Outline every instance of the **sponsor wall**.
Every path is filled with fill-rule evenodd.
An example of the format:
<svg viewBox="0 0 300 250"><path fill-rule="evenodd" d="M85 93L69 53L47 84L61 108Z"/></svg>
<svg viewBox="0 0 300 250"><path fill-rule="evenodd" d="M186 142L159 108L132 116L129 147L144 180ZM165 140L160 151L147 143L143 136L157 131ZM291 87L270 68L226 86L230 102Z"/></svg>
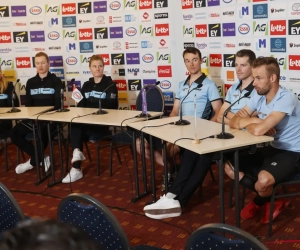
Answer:
<svg viewBox="0 0 300 250"><path fill-rule="evenodd" d="M78 88L91 76L88 65L90 57L94 54L99 54L104 58L106 75L110 75L118 84L120 109L134 109L137 95L143 86L160 81L160 87L164 93L166 105L166 115L171 111L175 93L179 81L185 79L188 75L182 59L182 52L186 47L194 46L200 49L203 55L202 69L218 86L222 97L230 85L237 81L234 70L235 52L243 48L250 48L259 56L274 56L278 61L282 70L280 82L298 95L300 91L300 78L296 71L300 69L300 1L273 0L116 0L83 2L79 0L73 1L58 1L41 0L36 4L32 3L25 5L23 1L13 0L5 5L0 6L0 64L9 80L15 81L20 78L18 93L24 101L26 81L35 74L33 56L40 51L45 51L50 57L51 70L67 84L65 96L67 104L75 104L70 98L72 89L69 83L73 77Z"/></svg>
<svg viewBox="0 0 300 250"><path fill-rule="evenodd" d="M300 79L299 75L300 65L300 0L187 0L181 0L181 8L183 47L194 46L200 49L203 53L203 71L208 73L211 79L217 83L221 95L224 96L231 85L238 81L235 74L235 53L241 49L251 49L255 52L257 56L271 56L277 59L281 70L280 83L292 91L300 97ZM185 74L182 70L181 74Z"/></svg>

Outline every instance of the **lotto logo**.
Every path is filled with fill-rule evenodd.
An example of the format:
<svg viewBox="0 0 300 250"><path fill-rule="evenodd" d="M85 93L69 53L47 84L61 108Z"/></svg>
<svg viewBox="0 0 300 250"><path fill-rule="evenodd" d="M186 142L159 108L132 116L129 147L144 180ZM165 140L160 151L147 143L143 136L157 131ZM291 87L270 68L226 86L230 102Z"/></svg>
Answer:
<svg viewBox="0 0 300 250"><path fill-rule="evenodd" d="M207 28L206 24L202 24L200 25L195 25L195 31L196 37L207 37Z"/></svg>
<svg viewBox="0 0 300 250"><path fill-rule="evenodd" d="M274 21L270 21L270 35L286 35L286 21L284 20L272 20Z"/></svg>
<svg viewBox="0 0 300 250"><path fill-rule="evenodd" d="M300 70L300 56L298 55L290 55L289 58L289 70Z"/></svg>
<svg viewBox="0 0 300 250"><path fill-rule="evenodd" d="M114 80L116 83L116 85L119 91L127 91L127 87L126 80Z"/></svg>
<svg viewBox="0 0 300 250"><path fill-rule="evenodd" d="M220 54L210 54L210 66L213 67L222 67L222 55Z"/></svg>
<svg viewBox="0 0 300 250"><path fill-rule="evenodd" d="M0 32L0 43L10 43L12 42L11 37L11 33L9 32Z"/></svg>
<svg viewBox="0 0 300 250"><path fill-rule="evenodd" d="M16 67L19 68L31 68L31 64L30 57L17 57L16 60Z"/></svg>
<svg viewBox="0 0 300 250"><path fill-rule="evenodd" d="M92 28L87 28L89 29L79 29L79 40L89 40L93 39L93 35Z"/></svg>
<svg viewBox="0 0 300 250"><path fill-rule="evenodd" d="M193 8L193 1L191 0L183 0L181 1L182 3L182 9L188 9Z"/></svg>
<svg viewBox="0 0 300 250"><path fill-rule="evenodd" d="M155 27L155 35L158 36L169 36L169 24L156 24Z"/></svg>
<svg viewBox="0 0 300 250"><path fill-rule="evenodd" d="M152 0L140 0L139 3L139 9L152 9Z"/></svg>
<svg viewBox="0 0 300 250"><path fill-rule="evenodd" d="M110 65L110 59L109 54L101 54L100 56L103 58L104 64L105 65Z"/></svg>
<svg viewBox="0 0 300 250"><path fill-rule="evenodd" d="M62 15L76 14L76 4L74 3L70 3L66 4L62 4Z"/></svg>

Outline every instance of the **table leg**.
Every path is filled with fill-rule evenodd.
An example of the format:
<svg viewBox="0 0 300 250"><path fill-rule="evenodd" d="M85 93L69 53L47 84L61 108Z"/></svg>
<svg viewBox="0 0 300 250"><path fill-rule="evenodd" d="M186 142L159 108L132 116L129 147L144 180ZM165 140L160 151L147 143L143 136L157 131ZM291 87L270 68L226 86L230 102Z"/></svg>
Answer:
<svg viewBox="0 0 300 250"><path fill-rule="evenodd" d="M141 146L141 153L142 169L142 178L144 185L144 191L145 193L147 189L147 185L146 168L145 153L144 138L144 134L145 133L141 132L141 138L140 136Z"/></svg>
<svg viewBox="0 0 300 250"><path fill-rule="evenodd" d="M150 144L150 155L151 169L151 173L152 189L152 201L155 202L156 202L156 188L155 171L154 155L153 144L153 138L150 134L149 136Z"/></svg>
<svg viewBox="0 0 300 250"><path fill-rule="evenodd" d="M168 191L168 166L167 162L168 164L167 159L167 143L165 140L163 143L163 147L164 163L164 169L165 181L164 185L165 183L165 192L167 195Z"/></svg>
<svg viewBox="0 0 300 250"><path fill-rule="evenodd" d="M240 209L239 192L239 152L237 149L234 154L234 159L235 161L234 166L234 170L235 188L235 201L236 219L236 225L239 229L240 227Z"/></svg>
<svg viewBox="0 0 300 250"><path fill-rule="evenodd" d="M224 165L224 159L223 152L221 152L221 156L219 162L219 192L220 210L220 219L221 223L225 224L225 220L224 205L224 171L223 173Z"/></svg>
<svg viewBox="0 0 300 250"><path fill-rule="evenodd" d="M40 171L40 166L38 158L38 147L36 131L34 121L32 124L33 133L35 148L36 167L37 173L37 180L35 183L36 186L43 182L46 179L51 175L45 173L44 154L44 148L42 144L40 147L42 158L42 174L43 176L41 178ZM38 128L39 130L39 126L38 124ZM41 141L41 138L40 139Z"/></svg>

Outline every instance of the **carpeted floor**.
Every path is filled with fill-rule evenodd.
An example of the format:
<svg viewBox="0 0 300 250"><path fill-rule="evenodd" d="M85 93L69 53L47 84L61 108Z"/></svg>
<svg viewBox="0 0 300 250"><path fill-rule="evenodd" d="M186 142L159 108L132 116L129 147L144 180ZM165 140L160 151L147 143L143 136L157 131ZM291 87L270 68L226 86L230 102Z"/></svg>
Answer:
<svg viewBox="0 0 300 250"><path fill-rule="evenodd" d="M113 176L109 178L109 148L101 149L101 176L96 176L96 160L92 162L86 160L83 165L84 178L72 184L59 184L47 189L47 184L52 179L48 179L38 186L34 185L36 178L36 172L32 170L20 175L16 174L14 170L16 163L16 148L12 144L9 148L9 164L10 168L8 172L4 172L4 158L2 152L0 158L0 180L10 189L20 205L26 216L56 218L57 207L61 199L72 192L86 193L96 198L109 207L124 229L132 246L140 244L146 244L168 249L183 249L186 241L191 233L203 224L219 222L218 172L216 166L212 167L216 179L214 183L208 174L202 189L202 195L197 191L180 217L162 220L152 220L143 215L143 206L152 199L150 194L136 203L131 203L131 198L135 196L134 190L133 161L128 147L119 150L124 164L120 165L117 160L113 160L114 172ZM267 238L267 226L260 224L259 220L241 221L241 228L253 235L258 236L269 249L300 248L300 198L292 198L290 206L282 212L275 222L273 228L273 234L272 238ZM226 223L235 225L235 208L228 208L229 179L225 178L225 206ZM158 196L162 194L160 190L162 168L157 167L156 175L158 191ZM92 155L96 159L95 145L88 144ZM250 201L253 196L249 191L246 197L246 202ZM56 172L59 177L59 165L56 157ZM150 181L150 172L148 171L148 181ZM299 185L292 188L298 189Z"/></svg>

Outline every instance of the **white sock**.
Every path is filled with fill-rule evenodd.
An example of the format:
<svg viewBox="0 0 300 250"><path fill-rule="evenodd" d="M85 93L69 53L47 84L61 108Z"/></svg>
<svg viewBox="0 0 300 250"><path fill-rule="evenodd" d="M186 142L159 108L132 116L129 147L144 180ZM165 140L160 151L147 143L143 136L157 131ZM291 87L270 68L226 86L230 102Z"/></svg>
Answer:
<svg viewBox="0 0 300 250"><path fill-rule="evenodd" d="M176 195L172 193L168 192L166 195L167 198L173 199L178 195Z"/></svg>

